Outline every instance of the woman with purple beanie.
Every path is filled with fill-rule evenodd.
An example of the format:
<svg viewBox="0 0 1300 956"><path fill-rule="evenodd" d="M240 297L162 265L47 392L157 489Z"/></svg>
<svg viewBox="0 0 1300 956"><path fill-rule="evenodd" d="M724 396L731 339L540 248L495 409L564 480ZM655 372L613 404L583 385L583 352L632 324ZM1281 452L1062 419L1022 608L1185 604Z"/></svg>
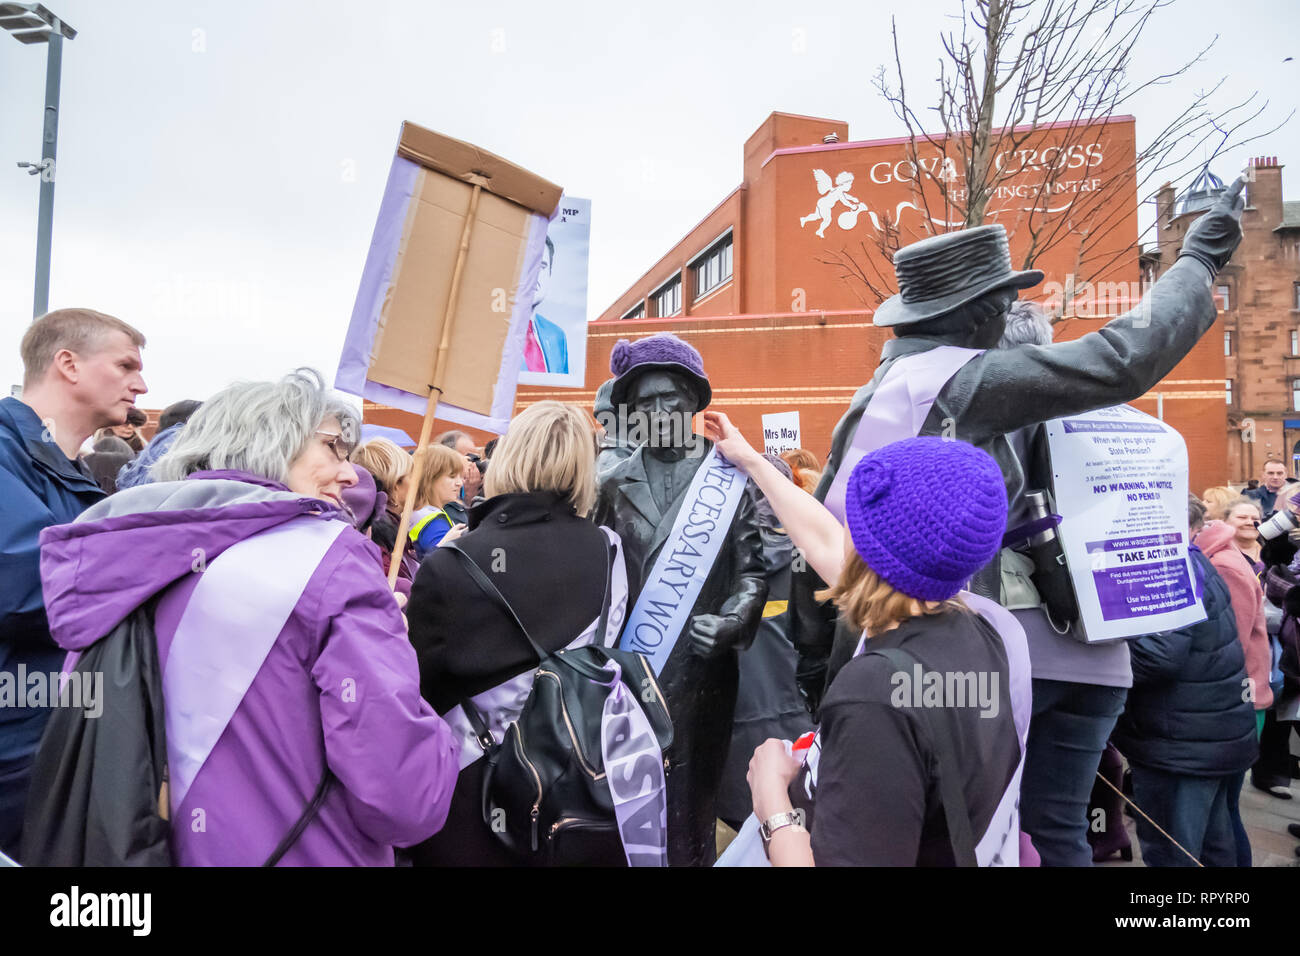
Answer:
<svg viewBox="0 0 1300 956"><path fill-rule="evenodd" d="M1017 865L1020 861L1019 786L1030 707L1029 661L1023 630L1006 610L961 589L1000 550L1008 506L1003 478L993 457L969 444L929 436L894 442L864 456L852 472L846 499L847 531L817 500L787 480L755 451L722 413L705 412L706 432L722 454L757 483L803 556L831 587L819 597L832 600L863 635L856 656L836 676L821 708L823 723L804 760L794 757L787 743L769 739L754 752L748 775L755 814L772 865L868 865L883 866ZM934 508L934 487L952 488L943 509Z"/></svg>

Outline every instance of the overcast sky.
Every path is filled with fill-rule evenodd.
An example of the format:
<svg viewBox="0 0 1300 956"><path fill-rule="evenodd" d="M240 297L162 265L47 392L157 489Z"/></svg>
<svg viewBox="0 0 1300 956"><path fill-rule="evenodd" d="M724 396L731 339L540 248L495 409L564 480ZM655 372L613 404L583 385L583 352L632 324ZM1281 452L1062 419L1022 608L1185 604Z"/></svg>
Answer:
<svg viewBox="0 0 1300 956"><path fill-rule="evenodd" d="M314 365L332 379L401 120L409 120L492 150L593 201L589 317L597 315L740 182L743 140L775 109L846 120L853 140L899 135L900 126L870 84L877 66L890 57L889 15L898 15L904 57L917 85L937 75L937 29L957 0L894 0L818 5L725 0L637 4L316 0L45 1L80 32L64 52L50 308L84 305L119 315L145 332L146 408L208 394L237 378L272 378L297 365ZM1143 49L1152 73L1175 65L1179 55L1221 34L1211 61L1135 103L1139 145L1196 90L1228 74L1222 104L1262 89L1280 120L1300 99L1300 4L1293 0L1179 0L1157 16ZM16 346L31 316L38 183L13 164L39 159L45 49L0 37L0 392L22 377ZM1215 170L1227 179L1249 154L1274 154L1300 163L1300 119L1221 162ZM1300 198L1300 171L1289 170L1288 198Z"/></svg>

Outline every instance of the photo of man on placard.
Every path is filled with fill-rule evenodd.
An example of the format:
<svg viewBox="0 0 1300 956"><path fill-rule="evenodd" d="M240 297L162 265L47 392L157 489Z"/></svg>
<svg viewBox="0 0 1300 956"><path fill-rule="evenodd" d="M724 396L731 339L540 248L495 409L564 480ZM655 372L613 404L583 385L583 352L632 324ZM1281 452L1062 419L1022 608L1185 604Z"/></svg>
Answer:
<svg viewBox="0 0 1300 956"><path fill-rule="evenodd" d="M554 263L555 253L554 243L548 234L545 243L545 250L533 296L533 313L526 336L522 371L568 374L568 344L566 335L562 327L544 317L539 310L545 298Z"/></svg>
<svg viewBox="0 0 1300 956"><path fill-rule="evenodd" d="M588 263L590 226L590 200L565 195L549 224L538 277L532 291L532 314L525 336L519 379L520 384L580 388L585 380Z"/></svg>

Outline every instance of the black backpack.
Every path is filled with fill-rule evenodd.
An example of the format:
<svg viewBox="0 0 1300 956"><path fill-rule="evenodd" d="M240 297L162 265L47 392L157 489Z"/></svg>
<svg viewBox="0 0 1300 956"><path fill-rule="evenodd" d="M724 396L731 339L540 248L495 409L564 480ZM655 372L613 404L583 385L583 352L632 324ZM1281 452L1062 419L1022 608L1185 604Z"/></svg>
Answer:
<svg viewBox="0 0 1300 956"><path fill-rule="evenodd" d="M103 673L102 714L91 720L66 700L49 717L34 761L22 835L21 863L30 866L170 866L174 864L168 819L167 754L162 686L154 624L155 601L135 609L124 621L81 653L75 672L84 679ZM327 768L306 808L263 866L274 866L297 839L322 804L334 779Z"/></svg>
<svg viewBox="0 0 1300 956"><path fill-rule="evenodd" d="M533 687L517 720L508 726L502 742L497 744L471 700L462 699L462 708L485 753L482 801L483 821L499 840L524 862L540 865L627 865L603 764L600 721L608 691L607 661L617 661L628 692L636 695L663 753L672 744L673 730L664 695L647 660L640 654L595 644L548 654L532 638L509 603L473 559L453 542L446 545L462 557L470 575L488 596L505 609L538 659ZM607 547L606 591L595 640L603 640L610 610L609 551Z"/></svg>
<svg viewBox="0 0 1300 956"><path fill-rule="evenodd" d="M165 786L167 761L161 680L151 604L134 610L122 623L82 652L75 671L81 680L103 673L102 714L91 720L78 707L55 707L46 725L34 762L23 830L21 860L27 866L172 866L169 826L159 809L166 806Z"/></svg>

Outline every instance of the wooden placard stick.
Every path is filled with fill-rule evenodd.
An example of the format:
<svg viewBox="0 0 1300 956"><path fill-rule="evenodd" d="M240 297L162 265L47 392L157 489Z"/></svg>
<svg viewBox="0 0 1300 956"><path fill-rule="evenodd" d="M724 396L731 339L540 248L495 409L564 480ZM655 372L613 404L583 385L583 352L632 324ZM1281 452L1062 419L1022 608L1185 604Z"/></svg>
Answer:
<svg viewBox="0 0 1300 956"><path fill-rule="evenodd" d="M415 500L424 469L424 450L428 447L439 398L443 390L441 386L449 353L452 328L458 303L462 275L468 251L471 231L482 189L489 181L487 177L472 175L465 180L473 184L469 207L462 233L452 276L446 311L424 418L414 457L414 467L408 486L388 574L389 590L395 589L408 533Z"/></svg>

